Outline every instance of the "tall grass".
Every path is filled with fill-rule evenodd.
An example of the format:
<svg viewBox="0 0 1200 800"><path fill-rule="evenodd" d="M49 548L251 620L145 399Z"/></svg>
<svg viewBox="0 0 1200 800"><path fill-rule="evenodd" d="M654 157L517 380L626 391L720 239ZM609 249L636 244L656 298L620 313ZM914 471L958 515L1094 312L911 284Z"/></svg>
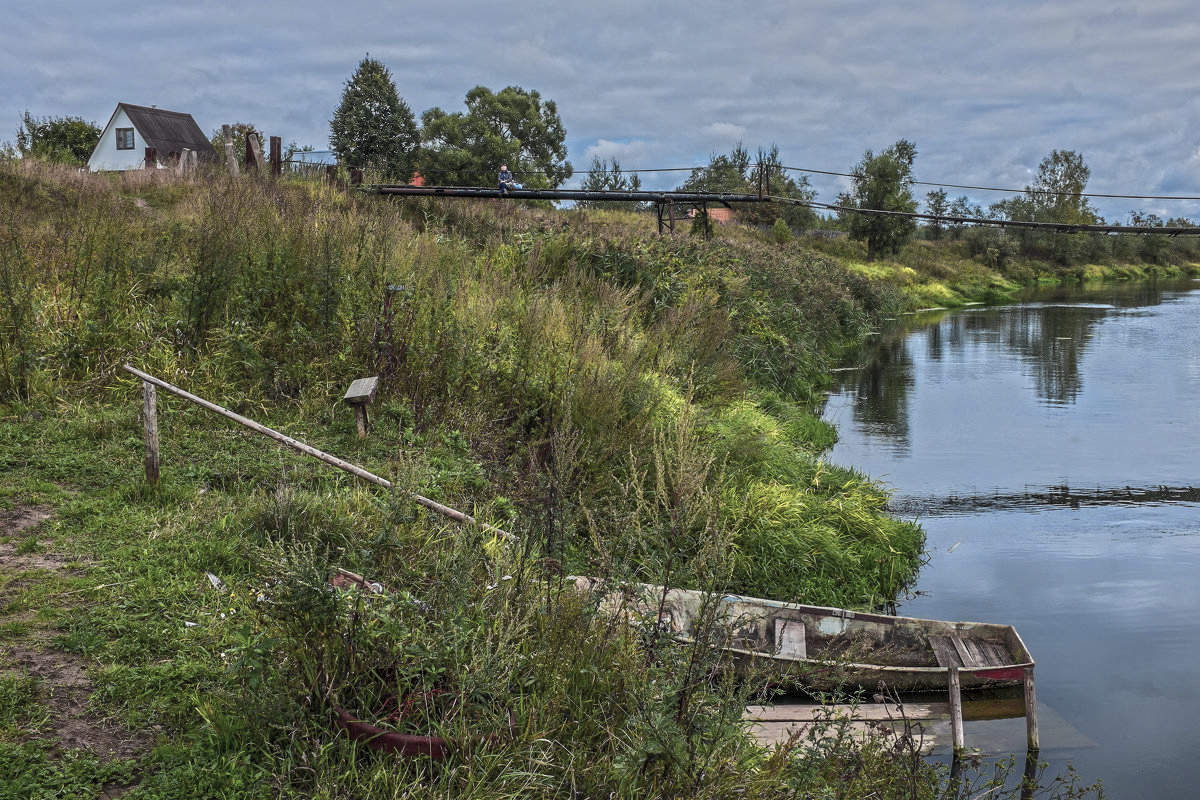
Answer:
<svg viewBox="0 0 1200 800"><path fill-rule="evenodd" d="M740 714L764 689L753 675L735 680L711 642L722 634L709 612L689 646L678 643L652 618L629 621L568 590L566 573L824 603L873 607L894 597L920 563L921 530L885 516L882 493L865 479L821 460L835 434L811 414L823 367L899 296L791 243L782 249L751 233L712 243L655 237L646 217L438 201L390 202L300 181L88 176L26 162L0 164L3 237L0 332L0 463L13 477L0 502L44 495L62 510L54 545L87 560L103 578L63 576L72 590L51 597L47 581L17 588L16 608L41 603L58 626L56 643L97 663L95 706L141 729L159 725L160 742L139 764L141 796L450 797L938 797L946 776L910 751L860 744L833 725L768 752L746 735ZM520 537L514 546L418 513L401 494L379 495L309 462L299 463L167 397L162 399L163 485L148 491L138 478L137 427L118 366L126 360L388 475L396 482L505 525ZM335 707L411 732L441 733L455 744L447 761L398 760L349 742L329 724ZM19 785L48 795L57 786L101 788L115 774L86 761L86 780L53 766L47 753L2 741L0 754ZM383 376L371 439L359 441L339 398L347 382L366 373ZM330 590L329 575L349 568L385 585L383 595ZM108 600L71 607L74 591ZM213 588L203 572L220 574L226 588Z"/></svg>
<svg viewBox="0 0 1200 800"><path fill-rule="evenodd" d="M233 180L217 174L182 183L133 177L102 178L17 161L0 166L0 194L5 206L0 285L5 315L0 346L0 391L8 402L37 403L67 396L90 396L115 382L116 367L126 360L243 409L295 406L308 415L330 407L343 385L363 374L383 374L382 403L415 431L454 430L481 466L480 479L450 502L486 503L497 493L509 496L529 520L547 520L546 494L555 494L554 522L567 550L584 559L595 526L614 526L631 477L651 467L645 459L657 430L685 412L713 418L702 447L734 459L710 478L744 501L728 503L725 514L746 540L732 589L814 601L861 604L889 597L913 574L920 533L883 517L879 495L856 478L825 485L811 481L812 464L823 444L776 431L812 417L804 411L832 358L879 314L900 302L893 293L825 259L750 236L714 243L656 237L638 215L569 213L431 200L400 202L354 195L314 182ZM569 464L554 461L549 444L567 430L574 440ZM752 408L762 432L732 421ZM756 396L790 399L753 406Z"/></svg>

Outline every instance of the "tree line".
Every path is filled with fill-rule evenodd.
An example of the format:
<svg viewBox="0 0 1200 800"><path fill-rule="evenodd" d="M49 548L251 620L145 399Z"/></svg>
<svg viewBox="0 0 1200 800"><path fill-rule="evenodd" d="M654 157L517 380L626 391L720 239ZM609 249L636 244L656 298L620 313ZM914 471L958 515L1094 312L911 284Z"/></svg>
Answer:
<svg viewBox="0 0 1200 800"><path fill-rule="evenodd" d="M554 101L515 85L496 91L480 85L465 93L465 110L449 112L437 106L422 113L420 123L398 91L388 67L367 55L348 80L330 122L330 145L343 166L371 170L385 180L409 181L417 174L435 185L494 185L500 165L507 165L529 188L558 188L575 172L567 156L565 130ZM914 193L916 144L903 138L878 153L868 149L852 170L851 187L836 198L840 209L830 223L865 243L870 260L896 254L917 235L933 240L966 238L972 255L981 255L999 265L1015 254L1044 257L1063 263L1099 255L1099 240L1039 231L968 231L970 225L934 220L921 227L913 218L857 213L867 209L915 213L921 205ZM737 209L742 222L765 227L775 225L777 238L814 226L820 219L810 204L817 198L806 176L794 177L781 164L778 146L759 147L754 156L740 142L727 154L712 154L707 165L693 170L678 190L756 194L760 184L773 195L799 201L792 205L754 204ZM1022 193L983 208L964 195L952 199L940 187L926 193L924 211L937 217L966 217L1068 224L1092 224L1105 222L1083 195L1091 173L1079 152L1056 149L1043 159L1034 180ZM11 154L75 164L84 164L102 133L97 126L78 117L35 118L26 111ZM641 189L641 177L623 170L616 159L594 158L580 188L594 191ZM1136 246L1121 242L1110 249L1113 255L1158 260L1169 243L1145 236ZM1152 213L1130 211L1130 224L1144 226L1191 225L1186 218L1163 219ZM233 125L236 152L241 154L245 135L258 132L252 124ZM603 208L603 201L579 205Z"/></svg>

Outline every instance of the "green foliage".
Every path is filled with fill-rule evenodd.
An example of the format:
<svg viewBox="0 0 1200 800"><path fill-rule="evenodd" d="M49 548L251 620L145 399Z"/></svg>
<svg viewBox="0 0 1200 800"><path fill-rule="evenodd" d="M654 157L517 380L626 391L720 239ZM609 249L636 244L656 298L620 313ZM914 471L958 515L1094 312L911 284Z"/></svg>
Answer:
<svg viewBox="0 0 1200 800"><path fill-rule="evenodd" d="M239 122L230 126L234 157L239 166L244 169L247 165L246 152L246 145L247 137L252 135L257 137L260 148L264 147L265 138L260 130L252 123ZM220 163L224 163L225 155L223 129L215 129L210 136L210 141L218 156ZM264 153L264 158L268 154Z"/></svg>
<svg viewBox="0 0 1200 800"><path fill-rule="evenodd" d="M805 230L814 226L817 220L815 212L804 204L814 201L815 195L805 175L796 180L782 166L777 145L773 145L768 149L759 148L754 161L739 141L728 155L715 153L706 167L693 170L686 181L679 187L679 191L723 193L758 194L761 176L763 193L796 200L800 204L743 204L736 209L740 219L747 223L764 227L771 227L778 218L794 230Z"/></svg>
<svg viewBox="0 0 1200 800"><path fill-rule="evenodd" d="M1034 183L1026 187L1025 194L994 204L993 211L1003 218L1008 219L1067 224L1094 224L1099 220L1087 198L1082 196L1091 173L1081 154L1074 151L1056 149L1040 163Z"/></svg>
<svg viewBox="0 0 1200 800"><path fill-rule="evenodd" d="M410 179L416 166L420 138L412 110L398 94L390 72L381 62L367 56L361 61L352 77L347 81L341 101L330 122L330 145L345 166L377 170L387 177L406 182Z"/></svg>
<svg viewBox="0 0 1200 800"><path fill-rule="evenodd" d="M579 188L583 191L637 191L641 189L641 179L635 172L627 176L615 158L609 163L607 159L593 157L589 170ZM634 203L635 204L598 201L578 201L576 207L593 209L602 208L631 210L635 211L644 209L646 204Z"/></svg>
<svg viewBox="0 0 1200 800"><path fill-rule="evenodd" d="M77 165L85 164L99 141L102 131L93 123L72 116L35 118L26 110L16 136L16 147L22 157L33 157L66 164Z"/></svg>
<svg viewBox="0 0 1200 800"><path fill-rule="evenodd" d="M926 198L927 213L938 217L947 215L950 207L946 191L940 188L928 192ZM945 229L945 224L937 220L928 222L927 229L928 238L935 240L941 239Z"/></svg>
<svg viewBox="0 0 1200 800"><path fill-rule="evenodd" d="M788 243L794 238L791 229L783 219L780 218L775 220L771 228L770 233L772 240L777 244L783 245Z"/></svg>
<svg viewBox="0 0 1200 800"><path fill-rule="evenodd" d="M869 149L853 171L853 187L850 192L839 196L837 204L842 207L909 213L916 212L917 204L911 193L913 176L912 169L916 154L916 145L906 140L900 140L877 155ZM901 248L912 236L917 227L913 218L883 214L865 214L846 211L838 213L853 238L867 241L869 259L898 254Z"/></svg>
<svg viewBox="0 0 1200 800"><path fill-rule="evenodd" d="M466 94L466 112L449 113L435 107L422 114L422 137L421 170L438 184L489 186L494 185L501 165L506 165L526 187L557 187L573 174L571 164L566 161L565 131L553 100L543 101L538 92L510 86L497 93L478 85Z"/></svg>
<svg viewBox="0 0 1200 800"><path fill-rule="evenodd" d="M10 608L39 610L23 646L64 648L88 659L94 714L156 737L135 762L104 762L80 752L52 756L49 741L11 745L3 732L46 717L46 688L22 678L0 683L0 784L21 796L93 796L112 783L144 797L579 796L768 797L853 791L932 800L947 788L944 768L851 737L766 751L746 735L739 717L763 685L754 675L733 681L709 645L719 631L703 613L695 644L676 643L653 619L623 619L569 588L564 573L828 603L871 606L895 592L919 562L920 530L883 514L883 494L860 476L821 461L836 434L813 415L822 373L842 349L902 303L896 292L795 245L779 248L757 232L706 243L652 235L639 215L506 209L439 200L395 204L301 181L234 181L218 174L164 189L19 162L0 167L9 257L22 278L13 290L24 319L26 362L22 396L6 395L0 435L0 502L54 506L53 551L77 559L67 571L6 586ZM160 393L161 487L144 488L137 387L116 370L126 360L395 481L391 494L275 447L211 414ZM353 742L329 722L335 703L397 730L441 733L456 744L445 762L396 758ZM380 373L371 437L361 441L340 397L350 379ZM449 523L411 504L414 490L512 530L516 545ZM387 587L382 595L328 585L335 568L353 570ZM154 215L129 203L131 192L156 201Z"/></svg>

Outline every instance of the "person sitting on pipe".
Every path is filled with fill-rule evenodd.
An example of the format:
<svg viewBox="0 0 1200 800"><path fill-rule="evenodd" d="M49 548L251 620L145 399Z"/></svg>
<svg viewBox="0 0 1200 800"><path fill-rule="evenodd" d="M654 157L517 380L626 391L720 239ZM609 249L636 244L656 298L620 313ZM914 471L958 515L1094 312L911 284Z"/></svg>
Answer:
<svg viewBox="0 0 1200 800"><path fill-rule="evenodd" d="M515 189L519 189L523 188L521 184L516 183L514 176L508 169L507 164L502 164L500 169L499 178L499 188L502 193L506 194Z"/></svg>

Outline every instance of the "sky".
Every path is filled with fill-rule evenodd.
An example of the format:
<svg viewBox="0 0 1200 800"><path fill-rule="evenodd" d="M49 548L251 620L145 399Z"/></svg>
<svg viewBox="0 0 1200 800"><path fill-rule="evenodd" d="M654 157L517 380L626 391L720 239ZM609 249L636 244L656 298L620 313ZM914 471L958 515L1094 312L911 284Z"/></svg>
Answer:
<svg viewBox="0 0 1200 800"><path fill-rule="evenodd" d="M206 132L230 122L251 122L267 134L323 150L344 83L367 52L390 67L399 92L417 115L433 106L456 112L469 88L519 86L555 100L567 133L569 160L582 169L597 155L637 168L692 166L743 141L748 149L777 143L787 165L848 172L868 148L877 152L903 137L917 144L917 179L1018 188L1030 183L1040 160L1056 148L1079 151L1092 171L1089 192L1200 195L1200 19L1192 2L1144 0L1107 6L1099 2L755 2L574 2L439 2L260 0L254 3L139 3L116 0L6 0L0 35L0 141L13 140L25 109L37 116L77 115L104 126L118 101L190 112ZM1200 219L1200 202L1094 200L1109 221L1122 221L1132 209ZM843 187L837 178L812 177L820 201L832 202ZM682 175L642 176L646 188L670 188ZM1006 195L952 190L986 206Z"/></svg>

